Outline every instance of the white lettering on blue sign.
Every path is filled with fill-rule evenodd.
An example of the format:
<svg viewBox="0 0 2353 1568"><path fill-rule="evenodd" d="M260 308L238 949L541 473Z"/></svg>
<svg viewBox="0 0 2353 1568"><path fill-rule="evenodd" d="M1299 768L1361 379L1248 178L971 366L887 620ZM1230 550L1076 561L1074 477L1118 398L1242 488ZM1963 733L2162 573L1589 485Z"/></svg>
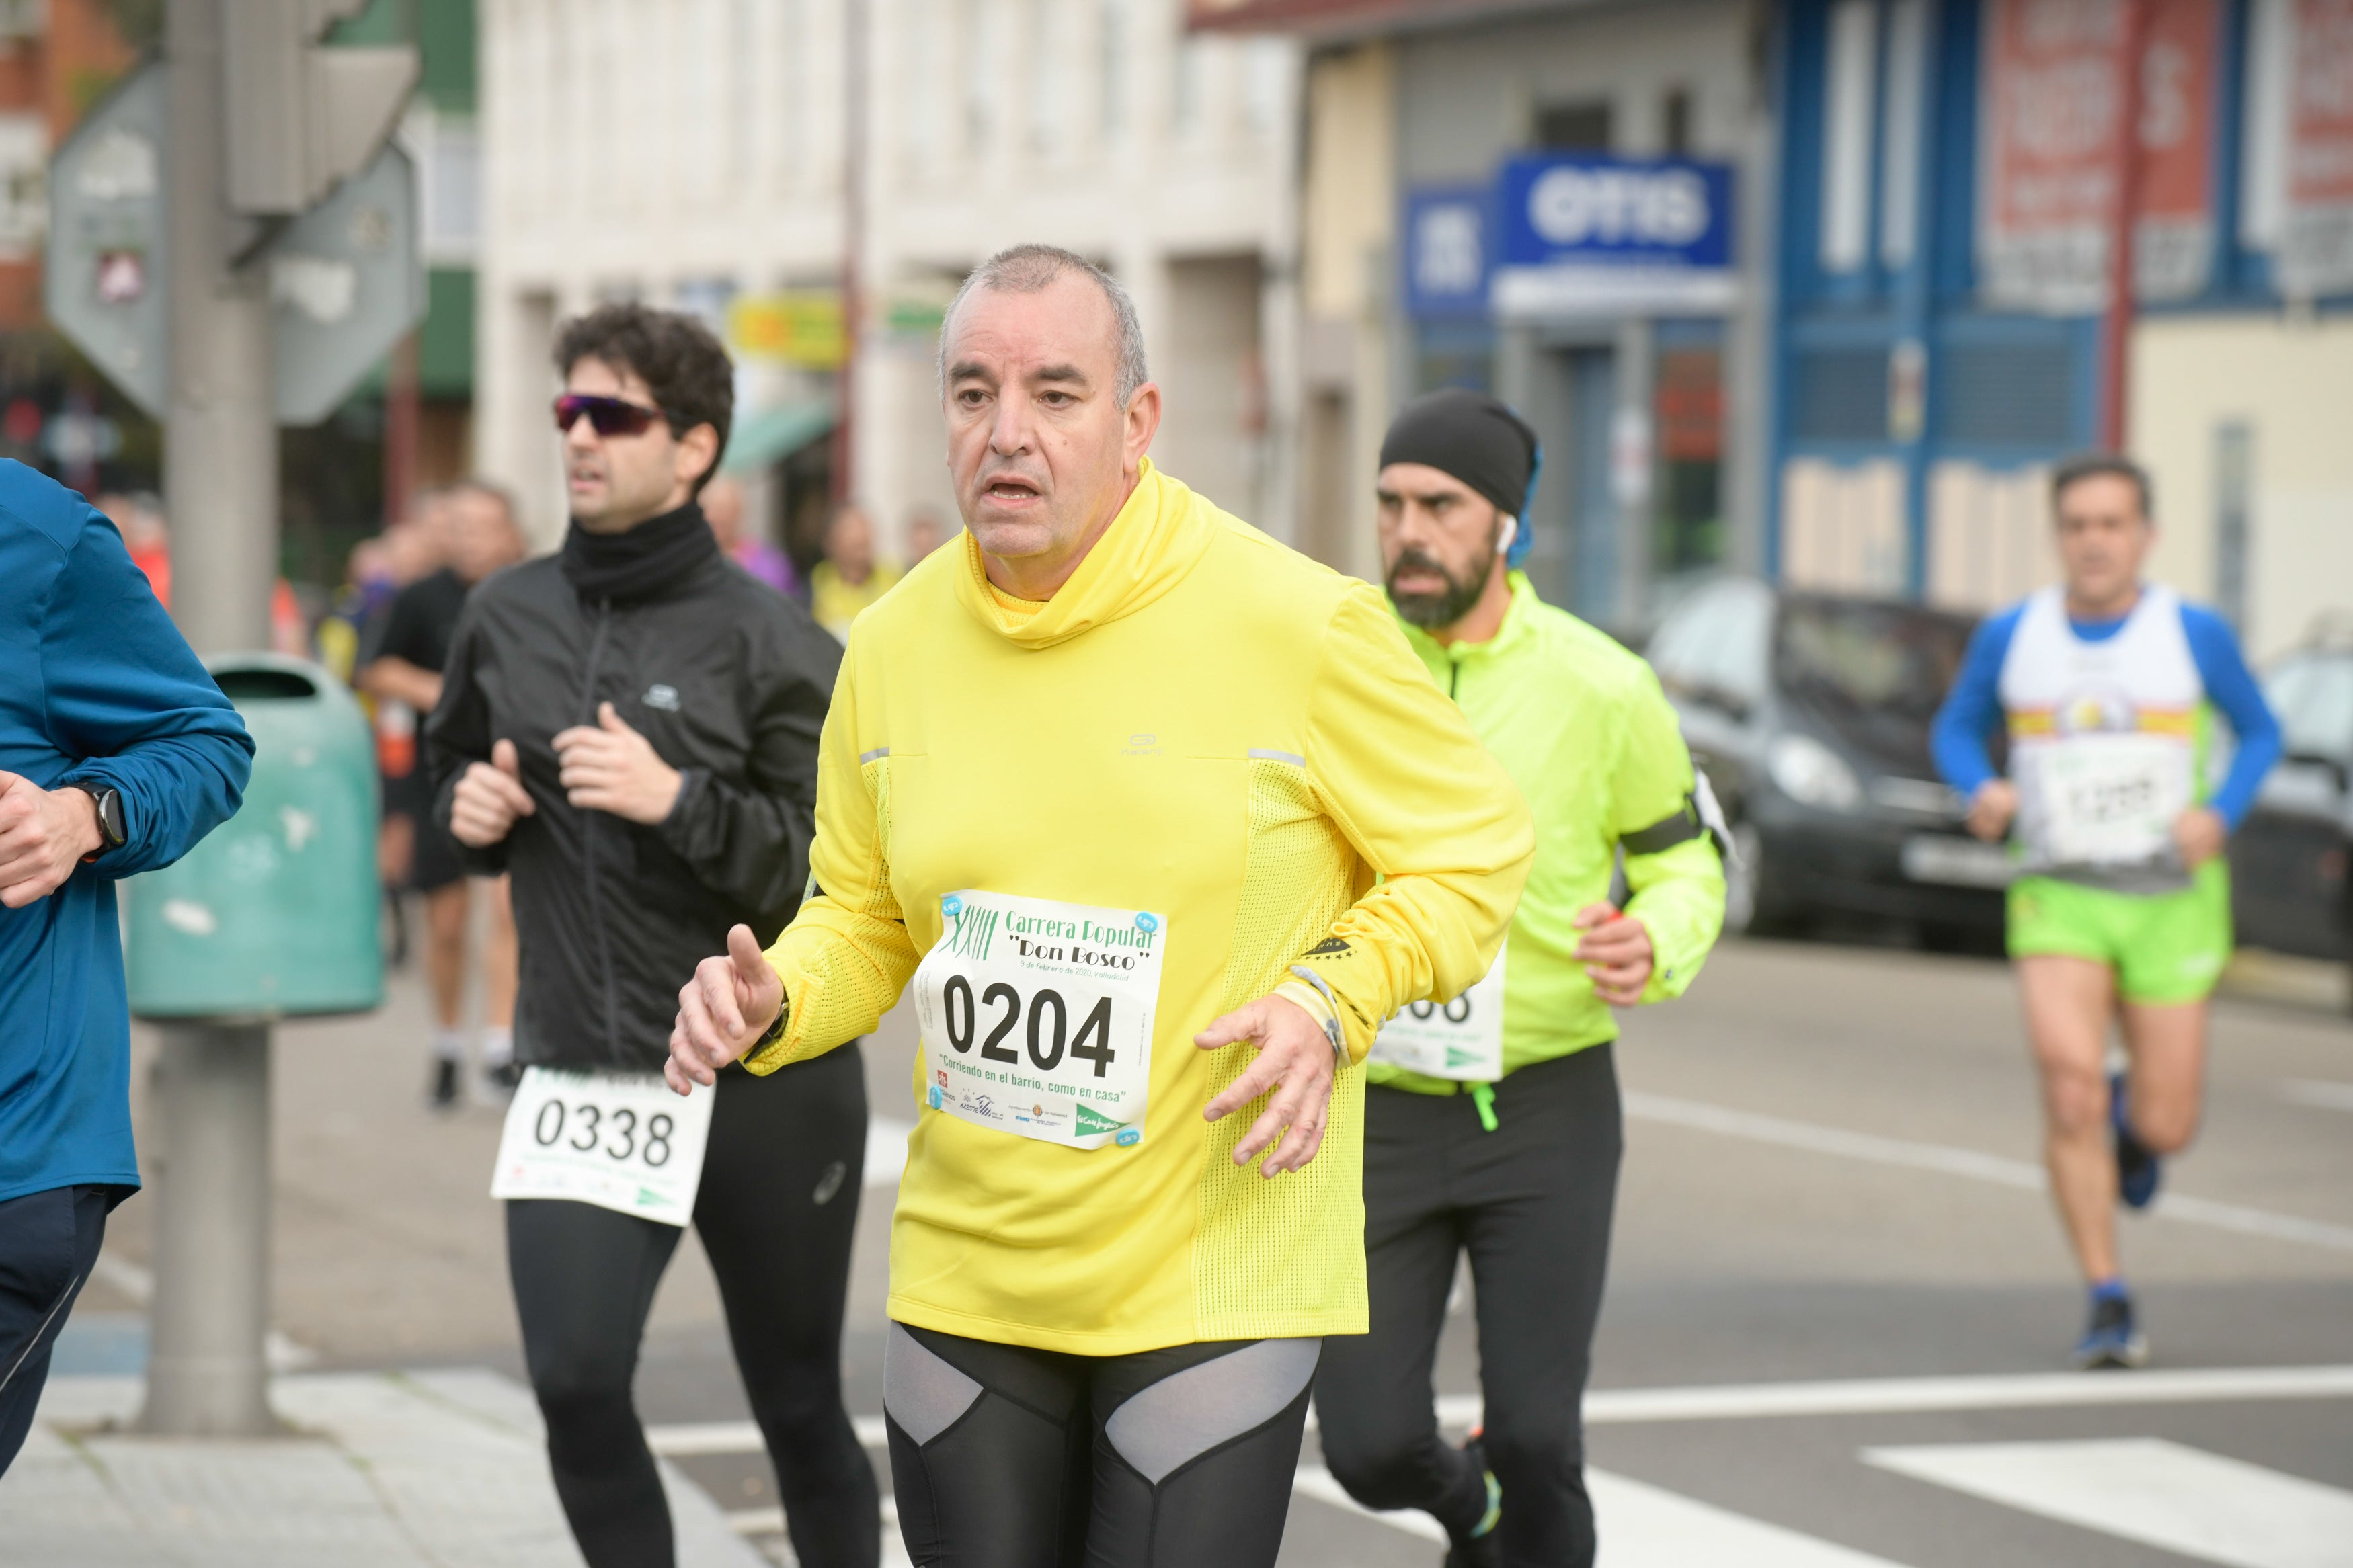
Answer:
<svg viewBox="0 0 2353 1568"><path fill-rule="evenodd" d="M1551 243L1566 247L1637 245L1678 247L1693 244L1707 232L1712 218L1705 183L1694 172L1678 168L1654 169L1561 166L1549 169L1535 180L1528 192L1528 219L1535 233Z"/></svg>

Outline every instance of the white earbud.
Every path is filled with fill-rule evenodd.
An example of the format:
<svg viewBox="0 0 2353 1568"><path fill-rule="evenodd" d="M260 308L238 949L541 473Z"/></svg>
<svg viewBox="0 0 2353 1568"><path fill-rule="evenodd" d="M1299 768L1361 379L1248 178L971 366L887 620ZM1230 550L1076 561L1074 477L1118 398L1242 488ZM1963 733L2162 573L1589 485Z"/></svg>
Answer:
<svg viewBox="0 0 2353 1568"><path fill-rule="evenodd" d="M1502 521L1502 527L1499 532L1495 552L1499 555L1506 554L1515 541L1519 524L1515 516L1506 515Z"/></svg>

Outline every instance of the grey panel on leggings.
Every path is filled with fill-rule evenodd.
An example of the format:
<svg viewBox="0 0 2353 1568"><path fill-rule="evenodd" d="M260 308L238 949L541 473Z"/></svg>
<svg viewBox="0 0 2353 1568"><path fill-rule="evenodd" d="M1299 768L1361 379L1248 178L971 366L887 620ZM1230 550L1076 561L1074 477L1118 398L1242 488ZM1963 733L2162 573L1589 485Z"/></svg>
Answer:
<svg viewBox="0 0 2353 1568"><path fill-rule="evenodd" d="M1320 1339L1268 1339L1186 1369L1148 1386L1122 1404L1105 1424L1105 1434L1123 1458L1153 1484L1204 1453L1269 1421L1290 1405L1309 1384L1320 1358Z"/></svg>
<svg viewBox="0 0 2353 1568"><path fill-rule="evenodd" d="M896 1322L891 1323L884 1350L884 1401L887 1413L917 1445L925 1445L961 1417L981 1395L984 1387L917 1341Z"/></svg>

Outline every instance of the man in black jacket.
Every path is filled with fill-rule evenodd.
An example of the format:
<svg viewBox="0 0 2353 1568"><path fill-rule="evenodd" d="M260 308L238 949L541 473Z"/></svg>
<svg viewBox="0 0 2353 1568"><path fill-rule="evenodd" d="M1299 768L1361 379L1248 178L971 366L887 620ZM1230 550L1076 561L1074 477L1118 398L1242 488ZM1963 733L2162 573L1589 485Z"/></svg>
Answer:
<svg viewBox="0 0 2353 1568"><path fill-rule="evenodd" d="M621 303L568 323L554 355L566 387L555 404L573 519L562 552L492 575L470 596L427 735L439 786L438 809L478 874L510 873L521 953L514 1055L525 1071L503 1138L493 1193L506 1196L511 1276L559 1495L590 1568L668 1568L674 1559L668 1510L630 1394L637 1352L656 1284L690 1213L714 1267L743 1377L774 1461L795 1552L811 1568L875 1563L880 1545L875 1479L841 1405L838 1351L867 1124L861 1061L853 1049L763 1079L731 1071L708 1096L658 1100L679 975L744 922L768 942L793 916L808 874L817 748L840 649L805 613L723 558L695 499L723 449L732 413L733 366L718 342L691 317Z"/></svg>

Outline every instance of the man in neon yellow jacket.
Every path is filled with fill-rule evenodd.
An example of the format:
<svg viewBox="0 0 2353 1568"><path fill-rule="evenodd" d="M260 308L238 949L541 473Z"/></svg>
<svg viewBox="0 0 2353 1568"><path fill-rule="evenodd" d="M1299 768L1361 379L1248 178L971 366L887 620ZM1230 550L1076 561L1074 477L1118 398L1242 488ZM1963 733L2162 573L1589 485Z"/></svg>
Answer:
<svg viewBox="0 0 2353 1568"><path fill-rule="evenodd" d="M1725 886L1707 795L1651 668L1605 635L1542 601L1509 562L1526 542L1518 520L1536 468L1535 437L1507 407L1484 395L1448 390L1409 405L1384 441L1378 490L1384 564L1392 602L1420 659L1528 797L1537 854L1503 952L1486 979L1447 1004L1415 1004L1382 1031L1368 1068L1366 1161L1371 1334L1329 1346L1317 1384L1322 1443L1335 1476L1368 1507L1425 1509L1450 1531L1455 1563L1589 1565L1596 1540L1582 1479L1578 1407L1604 1275L1621 1132L1610 1008L1672 998L1690 985L1721 927ZM1465 1450L1440 1440L1432 1406L1431 1368L1460 1252L1468 1249L1474 1276L1485 1410L1483 1435ZM1631 896L1622 912L1608 901L1620 851Z"/></svg>
<svg viewBox="0 0 2353 1568"><path fill-rule="evenodd" d="M1421 669L1377 592L1292 552L1155 469L1145 455L1159 416L1132 308L1117 284L1073 255L1024 246L983 264L945 316L941 366L952 469L969 533L921 563L856 622L820 745L812 897L765 956L742 928L684 990L669 1073L681 1092L738 1059L762 1073L857 1037L911 988L923 1043L913 1092L919 1109L893 1220L884 1401L901 1526L915 1561L1271 1565L1280 1544L1319 1342L1365 1331L1360 1066L1383 1019L1417 999L1454 994L1488 969L1520 890L1534 842L1521 795Z"/></svg>

